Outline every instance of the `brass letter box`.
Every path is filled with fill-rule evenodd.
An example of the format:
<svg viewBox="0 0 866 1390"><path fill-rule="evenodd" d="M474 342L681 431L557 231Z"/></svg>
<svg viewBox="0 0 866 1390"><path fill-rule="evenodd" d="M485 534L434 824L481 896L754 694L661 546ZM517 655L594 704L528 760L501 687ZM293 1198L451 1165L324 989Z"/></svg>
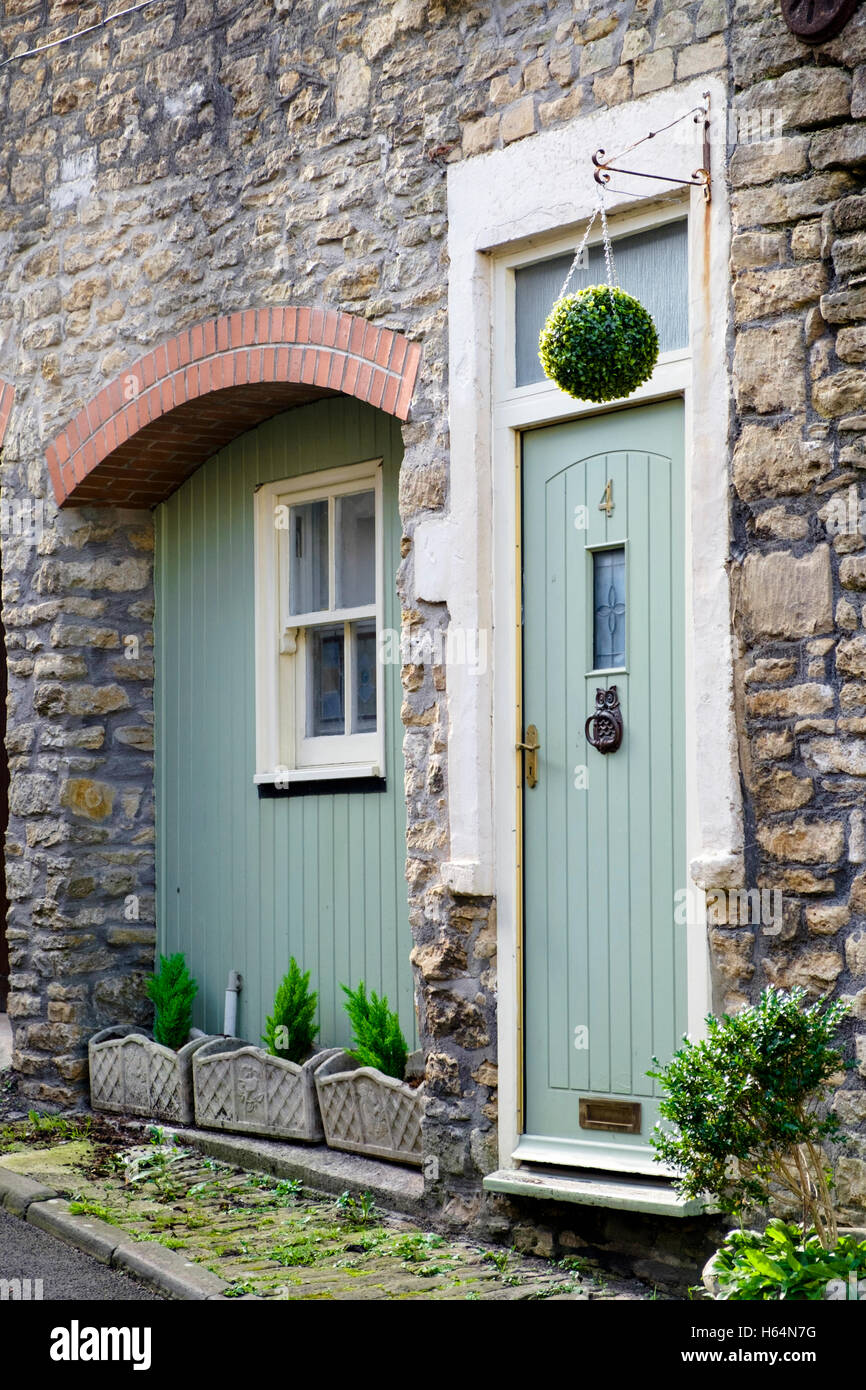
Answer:
<svg viewBox="0 0 866 1390"><path fill-rule="evenodd" d="M594 1099L583 1097L579 1098L579 1124L582 1129L597 1130L639 1134L641 1130L641 1104L637 1102L626 1102L607 1099Z"/></svg>

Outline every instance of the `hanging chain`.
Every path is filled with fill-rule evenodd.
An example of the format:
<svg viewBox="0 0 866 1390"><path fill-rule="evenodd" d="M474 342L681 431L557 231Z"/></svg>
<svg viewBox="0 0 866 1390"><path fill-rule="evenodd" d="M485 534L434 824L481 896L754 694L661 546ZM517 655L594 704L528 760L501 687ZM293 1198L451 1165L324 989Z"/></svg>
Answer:
<svg viewBox="0 0 866 1390"><path fill-rule="evenodd" d="M606 265L608 286L612 317L617 320L616 302L614 296L615 270L613 250L607 222L606 212L604 204L603 190L600 186L599 193L599 208L601 217L603 240L603 246Z"/></svg>
<svg viewBox="0 0 866 1390"><path fill-rule="evenodd" d="M598 203L592 214L576 252L565 280L557 297L557 301L564 298L569 284L578 266L597 216L601 217L603 248L606 267L608 288L610 293L612 311L615 317L616 312L613 294L616 276L612 244L609 232L602 188L598 189Z"/></svg>
<svg viewBox="0 0 866 1390"><path fill-rule="evenodd" d="M599 199L599 208L601 217L603 240L603 246L606 265L608 286L611 292L614 290L615 272L612 243L609 233L605 207L604 206L603 194L600 190Z"/></svg>
<svg viewBox="0 0 866 1390"><path fill-rule="evenodd" d="M577 268L590 234L593 225L598 213L598 206L593 212L582 239L574 257L565 280L557 297L557 301L564 297L569 284Z"/></svg>

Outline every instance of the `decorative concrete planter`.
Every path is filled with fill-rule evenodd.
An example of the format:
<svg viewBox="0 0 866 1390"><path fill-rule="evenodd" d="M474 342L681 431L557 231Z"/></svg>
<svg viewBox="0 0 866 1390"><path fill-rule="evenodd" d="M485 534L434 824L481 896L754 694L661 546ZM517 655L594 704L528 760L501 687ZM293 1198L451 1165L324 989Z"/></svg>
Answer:
<svg viewBox="0 0 866 1390"><path fill-rule="evenodd" d="M131 1025L115 1025L99 1032L90 1039L88 1049L92 1109L111 1113L136 1115L189 1125L193 1120L192 1057L208 1039L208 1035L194 1036L176 1052L156 1042L141 1029Z"/></svg>
<svg viewBox="0 0 866 1390"><path fill-rule="evenodd" d="M211 1041L197 1051L193 1061L193 1076L196 1123L202 1127L249 1133L306 1142L322 1142L324 1132L316 1093L315 1069L328 1058L341 1054L339 1049L321 1050L300 1065L272 1055L263 1049L238 1039L225 1037Z"/></svg>
<svg viewBox="0 0 866 1390"><path fill-rule="evenodd" d="M421 1125L424 1095L423 1085L415 1089L372 1068L358 1066L348 1054L339 1052L316 1068L315 1081L328 1147L421 1166L422 1160Z"/></svg>

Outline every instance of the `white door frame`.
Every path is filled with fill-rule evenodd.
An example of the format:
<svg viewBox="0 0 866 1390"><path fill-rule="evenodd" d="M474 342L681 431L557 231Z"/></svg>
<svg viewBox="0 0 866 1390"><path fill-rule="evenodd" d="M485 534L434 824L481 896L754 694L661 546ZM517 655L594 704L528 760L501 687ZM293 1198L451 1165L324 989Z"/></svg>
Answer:
<svg viewBox="0 0 866 1390"><path fill-rule="evenodd" d="M522 973L518 887L519 826L517 565L517 463L521 428L596 413L546 383L513 390L508 381L514 330L509 281L514 264L572 247L597 201L589 155L595 148L622 148L696 104L708 89L716 112L727 110L724 85L715 77L692 82L601 112L452 167L448 177L449 245L449 331L450 511L415 528L414 551L416 597L448 604L452 624L493 632L489 668L450 667L447 680L450 859L443 867L444 882L458 892L496 895L498 941L499 1165L513 1167L521 1110L522 1042L519 1034ZM713 148L714 196L709 204L693 189L687 202L664 199L635 213L633 200L608 192L606 202L618 232L689 214L689 300L692 353L666 353L651 380L627 401L635 405L679 393L685 398L686 518L686 687L687 853L693 890L742 882L742 823L733 696L733 665L728 578L728 420L729 222L722 146ZM698 1034L709 1005L709 967L704 922L689 915L689 1033ZM663 147L660 142L643 147L640 168L667 173L678 153L687 175L696 164L694 143Z"/></svg>

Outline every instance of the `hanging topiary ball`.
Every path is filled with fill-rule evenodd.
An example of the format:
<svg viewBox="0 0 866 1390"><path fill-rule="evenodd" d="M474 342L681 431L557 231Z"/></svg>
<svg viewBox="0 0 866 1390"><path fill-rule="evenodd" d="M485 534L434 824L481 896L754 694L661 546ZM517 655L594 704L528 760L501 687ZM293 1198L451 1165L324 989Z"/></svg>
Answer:
<svg viewBox="0 0 866 1390"><path fill-rule="evenodd" d="M539 357L546 375L567 393L579 399L600 402L625 398L652 375L659 353L658 333L651 315L635 298L618 288L598 284L561 298L555 303L540 334Z"/></svg>

